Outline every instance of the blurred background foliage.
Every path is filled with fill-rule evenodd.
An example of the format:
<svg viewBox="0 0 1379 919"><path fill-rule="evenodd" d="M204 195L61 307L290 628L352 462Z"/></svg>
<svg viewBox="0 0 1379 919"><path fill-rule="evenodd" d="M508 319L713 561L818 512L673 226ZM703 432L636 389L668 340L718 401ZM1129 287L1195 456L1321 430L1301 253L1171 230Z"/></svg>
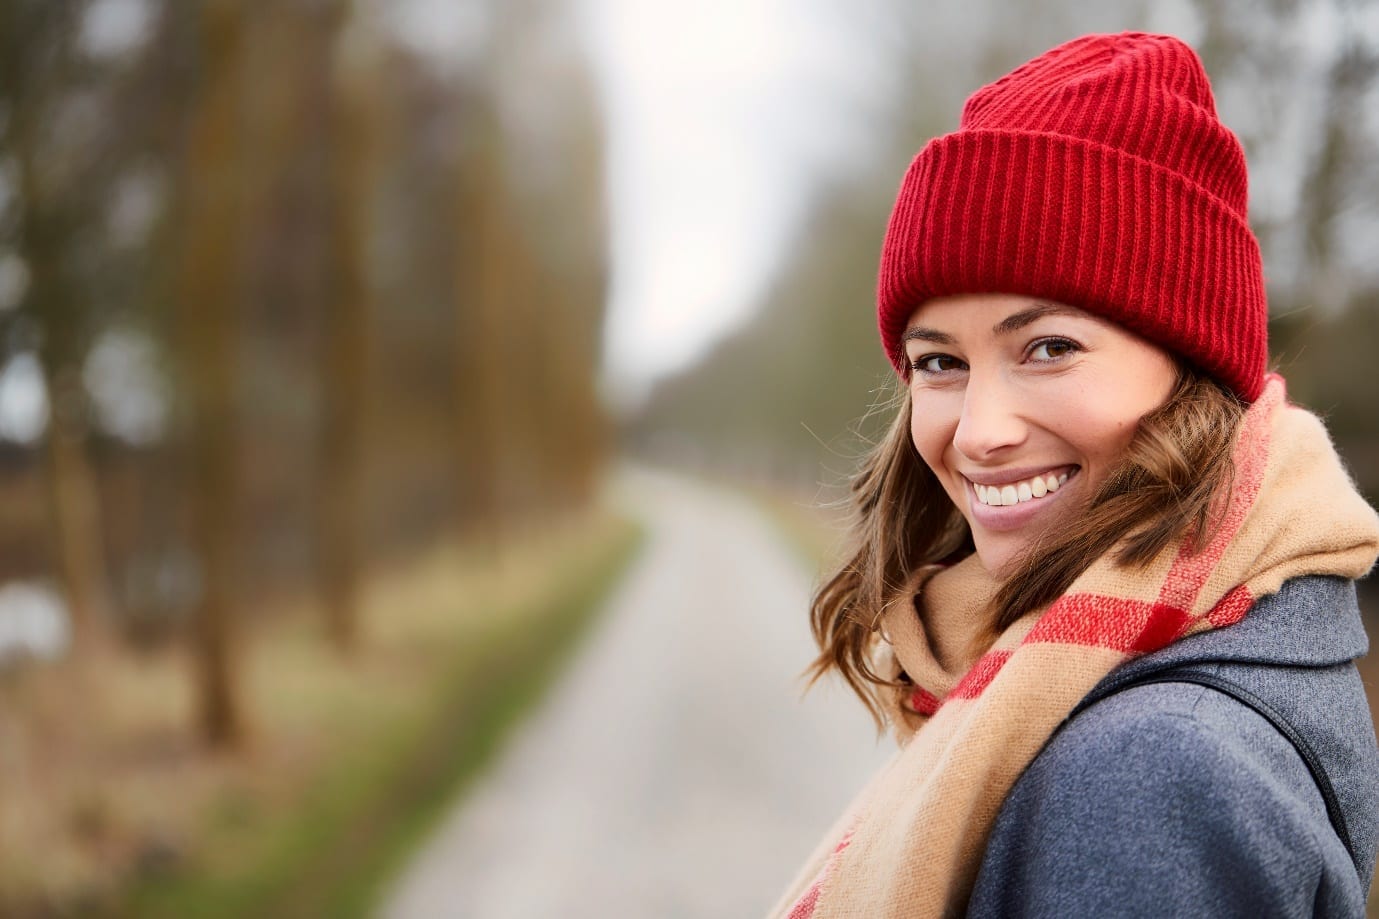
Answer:
<svg viewBox="0 0 1379 919"><path fill-rule="evenodd" d="M0 228L0 331L10 430L2 442L8 488L0 563L5 579L59 575L75 624L150 637L230 613L203 607L232 592L249 609L263 591L316 579L329 609L332 639L345 647L355 639L347 583L363 560L405 551L450 528L488 540L589 500L609 435L594 391L605 282L600 129L588 79L573 50L541 49L548 68L538 137L511 137L501 69L522 64L496 49L520 23L525 34L553 15L536 3L492 23L493 48L455 75L439 72L346 2L227 3L15 2L0 3L3 224ZM548 152L539 175L512 167L516 144Z"/></svg>
<svg viewBox="0 0 1379 919"><path fill-rule="evenodd" d="M893 193L908 161L928 138L954 128L964 95L1028 57L1079 32L1159 27L1154 3L1110 0L1093 10L1067 0L1021 5L972 0L956 8L877 0L855 7L867 66L883 76L872 94L852 101L874 131L867 156L801 192L803 217L752 316L693 366L661 382L641 405L616 415L600 399L609 263L607 128L572 0L476 1L469 44L440 62L399 37L391 4L324 0L0 0L0 914L122 902L119 891L194 854L200 808L235 826L241 799L288 802L335 746L291 747L300 767L262 756L324 718L303 701L348 675L368 687L407 685L419 658L378 655L451 639L492 650L454 622L558 595L613 556L580 556L590 545L627 546L599 514L602 481L620 450L662 462L832 492L889 414L863 415L892 385L872 326L875 267ZM1212 74L1223 118L1243 137L1252 170L1252 216L1266 254L1274 356L1296 399L1323 412L1364 491L1378 496L1379 180L1375 5L1357 0L1186 0L1178 5ZM346 710L394 720L414 697L340 689ZM279 770L299 784L262 788L237 773ZM526 592L509 595L485 579L507 569ZM453 660L426 660L451 685ZM151 774L144 810L134 777Z"/></svg>
<svg viewBox="0 0 1379 919"><path fill-rule="evenodd" d="M188 848L129 803L140 792L99 786L125 778L91 739L156 748L160 734L123 737L101 719L140 721L146 714L102 707L134 681L151 678L183 719L178 750L244 750L273 741L277 715L253 703L254 637L285 617L316 622L316 641L368 676L366 652L407 616L363 622L364 590L375 573L447 540L465 547L456 560L509 558L509 547L587 513L607 453L610 427L594 392L606 286L602 129L588 73L562 5L537 1L479 9L483 42L444 68L398 38L385 5L309 0L244 5L232 0L2 0L0 25L0 585L0 914L61 909L114 886L133 863ZM172 782L164 790L191 810L199 798Z"/></svg>

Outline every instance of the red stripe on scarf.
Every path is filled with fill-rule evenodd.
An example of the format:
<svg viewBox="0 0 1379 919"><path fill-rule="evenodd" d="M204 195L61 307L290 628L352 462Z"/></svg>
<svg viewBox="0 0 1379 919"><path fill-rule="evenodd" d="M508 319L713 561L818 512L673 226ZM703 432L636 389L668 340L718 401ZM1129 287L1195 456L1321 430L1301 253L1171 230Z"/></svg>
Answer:
<svg viewBox="0 0 1379 919"><path fill-rule="evenodd" d="M917 688L910 697L910 707L917 713L927 717L933 715L941 705L941 700L932 693L923 688Z"/></svg>
<svg viewBox="0 0 1379 919"><path fill-rule="evenodd" d="M1091 594L1066 595L1055 602L1025 638L1024 643L1059 643L1109 648L1125 652L1141 652L1164 646L1182 634L1188 622L1188 616L1183 610L1169 605Z"/></svg>
<svg viewBox="0 0 1379 919"><path fill-rule="evenodd" d="M836 862L840 853L849 845L854 831L850 829L845 833L836 846L828 859L811 885L793 905L787 915L785 919L810 919L817 905L824 880L828 877Z"/></svg>
<svg viewBox="0 0 1379 919"><path fill-rule="evenodd" d="M985 653L958 683L946 698L959 698L970 699L978 697L995 677L1010 657L1012 652L1007 650L995 650Z"/></svg>
<svg viewBox="0 0 1379 919"><path fill-rule="evenodd" d="M809 919L816 908L821 889L821 880L816 880L794 905L787 915L787 919Z"/></svg>
<svg viewBox="0 0 1379 919"><path fill-rule="evenodd" d="M1255 502L1262 484L1271 444L1272 422L1276 409L1286 401L1286 388L1281 377L1272 373L1266 380L1265 388L1255 408L1245 414L1233 456L1235 474L1229 491L1223 498L1227 504L1212 521L1213 535L1201 552L1190 554L1191 548L1185 540L1160 592L1159 601L1185 609L1191 609L1200 591L1235 537Z"/></svg>
<svg viewBox="0 0 1379 919"><path fill-rule="evenodd" d="M1207 615L1207 620L1215 629L1234 624L1240 621L1254 604L1255 599L1246 586L1242 584L1230 591Z"/></svg>

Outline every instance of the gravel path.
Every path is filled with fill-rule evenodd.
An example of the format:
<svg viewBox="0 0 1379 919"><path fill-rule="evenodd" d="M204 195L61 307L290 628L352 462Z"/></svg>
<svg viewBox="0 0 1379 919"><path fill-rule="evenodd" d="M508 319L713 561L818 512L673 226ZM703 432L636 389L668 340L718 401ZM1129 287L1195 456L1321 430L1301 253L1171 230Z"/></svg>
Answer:
<svg viewBox="0 0 1379 919"><path fill-rule="evenodd" d="M473 917L477 919L752 917L764 913L851 796L890 753L890 741L878 740L861 706L836 685L818 687L801 700L798 672L812 655L805 610L813 576L750 505L726 492L678 478L642 470L620 480L620 498L648 523L648 543L561 683L403 873L384 904L386 919Z"/></svg>

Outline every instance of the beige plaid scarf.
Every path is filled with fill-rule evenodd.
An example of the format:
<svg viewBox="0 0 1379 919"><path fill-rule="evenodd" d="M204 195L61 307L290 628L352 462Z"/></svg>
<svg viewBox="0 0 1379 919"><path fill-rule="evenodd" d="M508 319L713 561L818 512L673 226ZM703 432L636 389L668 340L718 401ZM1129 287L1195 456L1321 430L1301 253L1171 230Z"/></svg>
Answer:
<svg viewBox="0 0 1379 919"><path fill-rule="evenodd" d="M1194 555L1173 547L1142 570L1119 569L1105 557L1092 564L1057 602L1012 624L964 674L949 674L937 663L922 623L909 603L896 604L881 623L889 644L878 651L894 675L902 668L915 684L896 698L892 720L902 748L865 788L812 856L770 915L794 918L950 916L963 913L995 816L1014 782L1077 703L1116 666L1185 636L1233 624L1289 578L1311 573L1361 578L1379 556L1379 519L1354 488L1318 418L1286 401L1284 382L1275 374L1246 414L1235 451L1236 477L1220 523L1207 545ZM955 603L978 614L996 590L973 557L934 576L919 571L913 582L926 609Z"/></svg>

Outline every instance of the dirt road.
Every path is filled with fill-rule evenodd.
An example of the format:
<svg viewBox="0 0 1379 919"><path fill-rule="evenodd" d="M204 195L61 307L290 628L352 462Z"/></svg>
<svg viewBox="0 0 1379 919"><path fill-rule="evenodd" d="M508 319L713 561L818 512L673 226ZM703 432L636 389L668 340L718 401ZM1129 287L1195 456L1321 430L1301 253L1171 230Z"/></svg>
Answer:
<svg viewBox="0 0 1379 919"><path fill-rule="evenodd" d="M621 480L619 497L648 523L648 543L566 676L505 752L398 880L383 908L387 919L585 917L749 917L763 914L858 786L890 754L890 741L878 740L860 705L831 684L800 699L799 671L812 654L805 616L812 575L749 504L727 493L666 475L636 472Z"/></svg>

